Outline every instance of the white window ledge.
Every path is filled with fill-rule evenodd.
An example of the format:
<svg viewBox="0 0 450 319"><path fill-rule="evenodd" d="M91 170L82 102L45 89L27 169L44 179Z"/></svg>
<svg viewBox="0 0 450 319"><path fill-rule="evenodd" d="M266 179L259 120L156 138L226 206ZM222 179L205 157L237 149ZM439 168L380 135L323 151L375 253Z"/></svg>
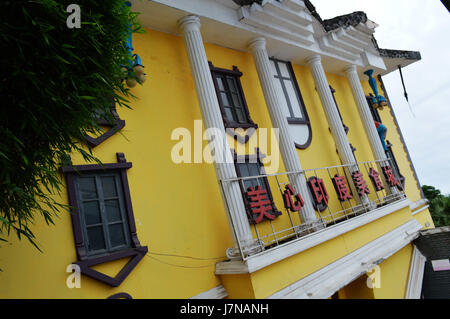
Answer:
<svg viewBox="0 0 450 319"><path fill-rule="evenodd" d="M245 261L239 260L233 260L220 262L216 264L215 275L240 274L252 273L263 268L299 253L346 233L390 214L410 205L411 201L408 199L404 199L366 213L362 215L340 223L281 245L267 250L255 255L248 257Z"/></svg>

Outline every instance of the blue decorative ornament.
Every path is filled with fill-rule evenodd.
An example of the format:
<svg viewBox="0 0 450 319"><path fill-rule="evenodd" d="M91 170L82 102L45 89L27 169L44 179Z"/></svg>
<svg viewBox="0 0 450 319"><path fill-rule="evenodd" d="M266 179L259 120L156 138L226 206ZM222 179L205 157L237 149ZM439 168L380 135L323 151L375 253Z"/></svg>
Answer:
<svg viewBox="0 0 450 319"><path fill-rule="evenodd" d="M373 75L374 70L370 69L363 73L369 77L368 81L374 93L374 97L371 93L371 99L372 105L376 108L380 107L381 108L387 105L387 102L385 98L381 95L379 95L377 87L377 83Z"/></svg>
<svg viewBox="0 0 450 319"><path fill-rule="evenodd" d="M127 65L123 67L124 71L127 75L127 85L130 87L134 87L137 83L137 82L141 83L145 82L146 78L146 74L140 57L137 53L133 54L134 49L132 45L132 25L128 23L128 33L127 38L124 45L127 50L128 50L129 54L129 59ZM131 7L131 3L129 1L125 1L125 6ZM136 79L130 75L134 72Z"/></svg>
<svg viewBox="0 0 450 319"><path fill-rule="evenodd" d="M377 129L377 131L379 135L383 148L386 152L388 150L386 145L385 141L387 130L386 126L384 124L380 124Z"/></svg>

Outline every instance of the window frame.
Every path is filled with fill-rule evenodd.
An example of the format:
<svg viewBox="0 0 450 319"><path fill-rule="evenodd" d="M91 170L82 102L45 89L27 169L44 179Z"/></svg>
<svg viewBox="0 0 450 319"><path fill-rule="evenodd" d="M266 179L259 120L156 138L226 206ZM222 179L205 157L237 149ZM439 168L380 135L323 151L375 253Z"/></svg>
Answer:
<svg viewBox="0 0 450 319"><path fill-rule="evenodd" d="M83 201L79 187L76 182L83 178L94 178L97 194L97 199L87 200L89 201L96 202L100 205L99 212L102 221L93 225L87 225L84 213L79 214L82 233L84 237L86 252L87 257L96 257L113 253L113 252L123 250L130 247L131 243L128 224L128 215L126 211L123 187L120 174L116 171L109 170L105 172L87 172L89 175L79 176L75 176L74 185L77 194L77 204ZM106 200L113 200L109 198L105 200L105 198L102 187L98 187L101 181L98 181L103 177L114 177L115 190L117 194L116 198L119 203L121 221L125 242L125 244L120 246L112 247L109 226L114 223L118 225L118 222L107 222L107 218L105 210L100 207L105 204ZM103 237L105 248L97 250L88 250L89 243L88 228L101 226L103 231ZM83 210L82 205L79 205L78 209L81 213Z"/></svg>
<svg viewBox="0 0 450 319"><path fill-rule="evenodd" d="M116 153L117 159L117 163L78 165L72 165L69 157L63 167L59 170L65 175L67 187L75 245L77 261L73 263L80 266L81 273L114 287L119 286L131 272L145 255L148 250L147 246L141 246L137 233L128 181L127 172L132 166L132 162L127 162L123 153ZM85 173L112 172L119 173L124 205L129 237L129 247L99 254L89 254L88 251L83 228L79 202L79 198L75 183L76 179ZM115 277L111 277L89 267L96 265L124 258L132 257L130 260Z"/></svg>
<svg viewBox="0 0 450 319"><path fill-rule="evenodd" d="M99 145L119 131L125 126L125 121L120 118L117 112L116 108L116 104L113 98L111 96L111 102L110 109L112 122L107 118L100 116L97 120L97 125L109 126L110 129L97 137L93 137L86 134L85 139L89 146L93 148Z"/></svg>
<svg viewBox="0 0 450 319"><path fill-rule="evenodd" d="M255 148L255 154L238 155L233 149L231 150L234 161L235 170L238 177L243 177L239 168L239 164L246 163L251 163L258 164L260 171L260 175L266 175L264 165L261 160L266 156L260 152L259 148ZM276 217L280 216L282 213L278 209L275 204L273 196L267 176L264 176L259 178L263 179L265 188L267 191L267 196L271 203L273 209L272 212ZM244 189L243 182L240 180L239 184L247 214L248 219L251 224L256 225L249 209L249 202L246 195L247 190Z"/></svg>
<svg viewBox="0 0 450 319"><path fill-rule="evenodd" d="M287 105L291 115L293 115L292 105L291 105L287 91L283 80L288 80L292 82L296 96L302 112L305 118L286 117L288 124L300 124L307 125L309 133L309 137L305 144L301 145L297 143L295 143L296 148L301 149L305 149L310 146L312 139L312 133L311 124L307 110L301 92L299 85L292 66L292 62L278 59L274 57L270 57L269 60L273 61L277 72L277 75L273 77L280 81L283 93L286 100ZM286 64L288 72L289 72L290 78L283 77L280 69L277 63L282 63Z"/></svg>
<svg viewBox="0 0 450 319"><path fill-rule="evenodd" d="M403 189L404 189L405 185L405 178L401 173L392 148L393 144L390 143L389 140L386 140L386 147L389 149L386 151L385 152L388 158L392 160L392 169L393 169L397 179L399 180L401 184Z"/></svg>
<svg viewBox="0 0 450 319"><path fill-rule="evenodd" d="M209 63L210 70L216 93L225 128L240 128L245 129L258 127L251 118L245 96L240 79L242 77L243 73L239 71L238 66L233 66L231 70L215 67L211 61L208 61ZM237 92L242 103L243 112L247 123L239 123L234 121L230 121L227 117L225 112L225 108L221 97L216 75L225 76L230 76L234 78L237 88ZM235 108L233 101L231 97L230 102L233 103L232 108ZM229 84L225 83L227 86Z"/></svg>
<svg viewBox="0 0 450 319"><path fill-rule="evenodd" d="M403 189L405 186L405 178L401 173L392 148L393 144L391 144L386 138L386 143L387 151L385 151L386 156L390 159L392 160L391 166L397 179L399 180L402 185ZM378 111L378 109L374 108L372 104L372 96L366 96L366 101L372 115L372 119L377 122L382 123L381 117Z"/></svg>

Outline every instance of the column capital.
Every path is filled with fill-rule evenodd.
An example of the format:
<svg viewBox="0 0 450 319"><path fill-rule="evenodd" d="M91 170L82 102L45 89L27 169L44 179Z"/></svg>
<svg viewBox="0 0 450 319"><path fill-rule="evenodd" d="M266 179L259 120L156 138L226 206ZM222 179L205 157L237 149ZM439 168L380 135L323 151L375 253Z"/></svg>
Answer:
<svg viewBox="0 0 450 319"><path fill-rule="evenodd" d="M357 68L355 64L351 64L347 66L347 68L346 66L344 70L347 74L352 73L357 73Z"/></svg>
<svg viewBox="0 0 450 319"><path fill-rule="evenodd" d="M321 61L321 56L319 54L315 54L315 55L310 56L306 58L307 63L310 64L320 63Z"/></svg>
<svg viewBox="0 0 450 319"><path fill-rule="evenodd" d="M260 49L265 49L266 47L266 42L265 38L261 37L258 37L253 39L249 42L248 47L253 50Z"/></svg>
<svg viewBox="0 0 450 319"><path fill-rule="evenodd" d="M201 25L199 17L195 15L187 15L178 20L178 27L184 31L199 30Z"/></svg>

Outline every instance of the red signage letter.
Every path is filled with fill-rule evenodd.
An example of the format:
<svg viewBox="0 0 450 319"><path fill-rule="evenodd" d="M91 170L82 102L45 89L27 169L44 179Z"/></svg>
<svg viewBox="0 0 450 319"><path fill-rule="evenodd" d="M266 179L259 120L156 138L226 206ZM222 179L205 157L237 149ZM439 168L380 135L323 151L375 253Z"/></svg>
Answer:
<svg viewBox="0 0 450 319"><path fill-rule="evenodd" d="M346 180L344 176L341 176L337 174L332 178L332 180L339 199L342 202L353 198L348 187L347 186Z"/></svg>
<svg viewBox="0 0 450 319"><path fill-rule="evenodd" d="M295 193L291 185L289 184L288 183L285 187L284 196L283 195L284 200L284 204L286 209L290 209L293 212L299 212L304 205L304 202L300 194L293 194ZM293 196L297 199L295 203L293 201L292 196Z"/></svg>

